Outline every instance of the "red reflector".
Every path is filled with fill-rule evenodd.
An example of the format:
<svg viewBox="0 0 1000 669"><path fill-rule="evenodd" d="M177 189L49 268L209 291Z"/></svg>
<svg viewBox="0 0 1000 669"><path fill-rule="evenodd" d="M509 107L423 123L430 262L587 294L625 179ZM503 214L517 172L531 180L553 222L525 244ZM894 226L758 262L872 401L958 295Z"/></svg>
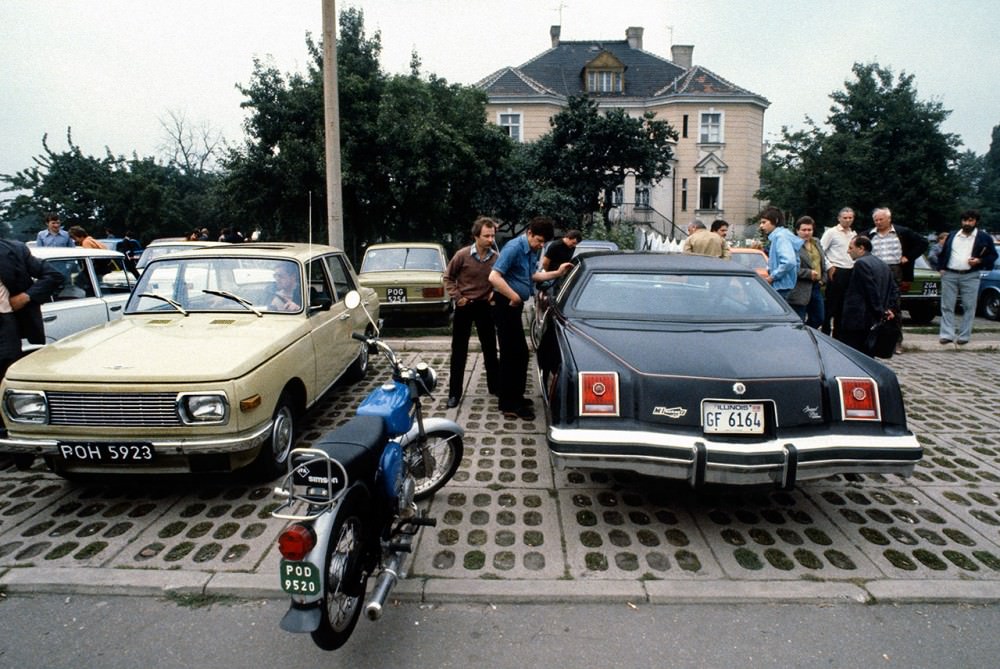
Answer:
<svg viewBox="0 0 1000 669"><path fill-rule="evenodd" d="M864 420L877 421L881 420L878 392L877 386L873 379L867 378L838 378L842 408L842 420Z"/></svg>
<svg viewBox="0 0 1000 669"><path fill-rule="evenodd" d="M580 388L580 416L587 416L603 415L608 416L617 416L619 412L618 374L614 372L602 372L598 373L584 372L579 374Z"/></svg>
<svg viewBox="0 0 1000 669"><path fill-rule="evenodd" d="M303 525L296 524L288 527L279 535L278 542L279 552L286 560L299 561L303 559L315 545L316 541L315 535L311 528Z"/></svg>
<svg viewBox="0 0 1000 669"><path fill-rule="evenodd" d="M444 287L426 287L422 289L422 297L427 298L440 298L444 297Z"/></svg>

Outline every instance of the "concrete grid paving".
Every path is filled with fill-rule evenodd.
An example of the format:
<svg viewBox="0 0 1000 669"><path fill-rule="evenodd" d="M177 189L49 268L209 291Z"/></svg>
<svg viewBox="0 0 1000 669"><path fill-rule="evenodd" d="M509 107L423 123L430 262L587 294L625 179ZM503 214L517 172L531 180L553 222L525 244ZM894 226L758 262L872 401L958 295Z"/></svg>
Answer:
<svg viewBox="0 0 1000 669"><path fill-rule="evenodd" d="M911 428L926 449L913 477L850 475L805 483L792 490L717 488L692 490L685 484L619 472L554 469L549 461L538 392L531 386L539 415L534 421L506 420L487 392L480 355L470 354L463 400L457 409L446 409L443 391L424 404L428 415L450 416L466 428L462 464L455 478L426 505L439 524L421 532L401 596L433 599L436 593L501 592L507 583L521 600L579 589L599 594L616 584L641 587L651 599L664 589L717 583L735 592L767 582L823 594L830 584L849 583L875 593L877 583L962 584L935 596L958 592L968 583L988 584L985 597L1000 598L1000 467L1000 392L993 383L1000 359L994 352L937 351L899 355L888 362L901 378ZM22 473L0 460L0 587L15 588L48 569L115 570L114 581L128 584L129 574L151 571L255 577L260 590L277 597L275 537L284 523L269 517L276 504L267 485L230 478L157 480L155 485L115 482L64 483L39 465ZM299 441L305 446L351 416L359 400L386 378L387 364L374 358L366 381L335 390L310 411ZM408 364L423 359L438 371L440 390L448 387L448 350L443 348L403 353Z"/></svg>

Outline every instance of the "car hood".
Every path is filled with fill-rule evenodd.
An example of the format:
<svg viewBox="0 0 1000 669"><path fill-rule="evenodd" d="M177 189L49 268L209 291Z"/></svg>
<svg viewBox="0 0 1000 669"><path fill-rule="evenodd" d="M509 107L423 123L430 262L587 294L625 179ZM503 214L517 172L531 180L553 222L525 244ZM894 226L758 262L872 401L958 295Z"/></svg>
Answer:
<svg viewBox="0 0 1000 669"><path fill-rule="evenodd" d="M363 273L358 276L359 282L365 286L385 286L427 283L441 283L443 274L439 271L399 270L398 271L376 272Z"/></svg>
<svg viewBox="0 0 1000 669"><path fill-rule="evenodd" d="M286 348L305 331L301 318L278 315L265 315L262 319L252 314L193 313L188 316L132 316L81 332L48 345L24 358L9 369L7 380L80 383L189 383L223 381L240 377Z"/></svg>
<svg viewBox="0 0 1000 669"><path fill-rule="evenodd" d="M728 325L695 324L665 325L661 323L631 322L625 330L620 321L588 320L574 322L579 334L642 374L724 379L818 378L823 370L813 333L791 323L771 323Z"/></svg>

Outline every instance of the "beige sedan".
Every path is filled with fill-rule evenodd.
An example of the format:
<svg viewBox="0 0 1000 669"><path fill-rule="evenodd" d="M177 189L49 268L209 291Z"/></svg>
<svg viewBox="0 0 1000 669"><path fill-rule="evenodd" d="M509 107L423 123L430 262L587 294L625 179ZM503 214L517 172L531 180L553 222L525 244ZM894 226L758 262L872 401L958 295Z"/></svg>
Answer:
<svg viewBox="0 0 1000 669"><path fill-rule="evenodd" d="M14 453L22 466L39 455L60 475L147 472L224 472L251 466L261 478L270 479L283 472L300 417L341 378L356 380L367 374L368 349L350 336L371 327L363 312L347 310L343 297L358 286L357 277L343 251L318 245L272 243L213 247L174 254L152 261L140 278L121 320L60 339L12 365L0 389L8 435L0 441L0 452ZM378 301L373 291L361 289L368 311L378 317Z"/></svg>

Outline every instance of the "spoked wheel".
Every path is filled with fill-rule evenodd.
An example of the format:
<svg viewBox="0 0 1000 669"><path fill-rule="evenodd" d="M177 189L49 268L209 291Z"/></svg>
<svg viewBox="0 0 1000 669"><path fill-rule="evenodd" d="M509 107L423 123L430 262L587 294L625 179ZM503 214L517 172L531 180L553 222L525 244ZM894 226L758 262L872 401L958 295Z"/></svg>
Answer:
<svg viewBox="0 0 1000 669"><path fill-rule="evenodd" d="M415 482L414 500L418 501L428 498L449 481L457 471L460 465L463 452L462 436L448 431L440 430L427 433L423 444L418 443L413 445L413 460L410 466Z"/></svg>
<svg viewBox="0 0 1000 669"><path fill-rule="evenodd" d="M367 578L363 571L363 528L362 521L353 508L344 508L333 528L332 539L326 559L325 588L321 611L321 620L319 628L311 634L317 646L325 650L335 650L341 647L351 635L361 613Z"/></svg>

